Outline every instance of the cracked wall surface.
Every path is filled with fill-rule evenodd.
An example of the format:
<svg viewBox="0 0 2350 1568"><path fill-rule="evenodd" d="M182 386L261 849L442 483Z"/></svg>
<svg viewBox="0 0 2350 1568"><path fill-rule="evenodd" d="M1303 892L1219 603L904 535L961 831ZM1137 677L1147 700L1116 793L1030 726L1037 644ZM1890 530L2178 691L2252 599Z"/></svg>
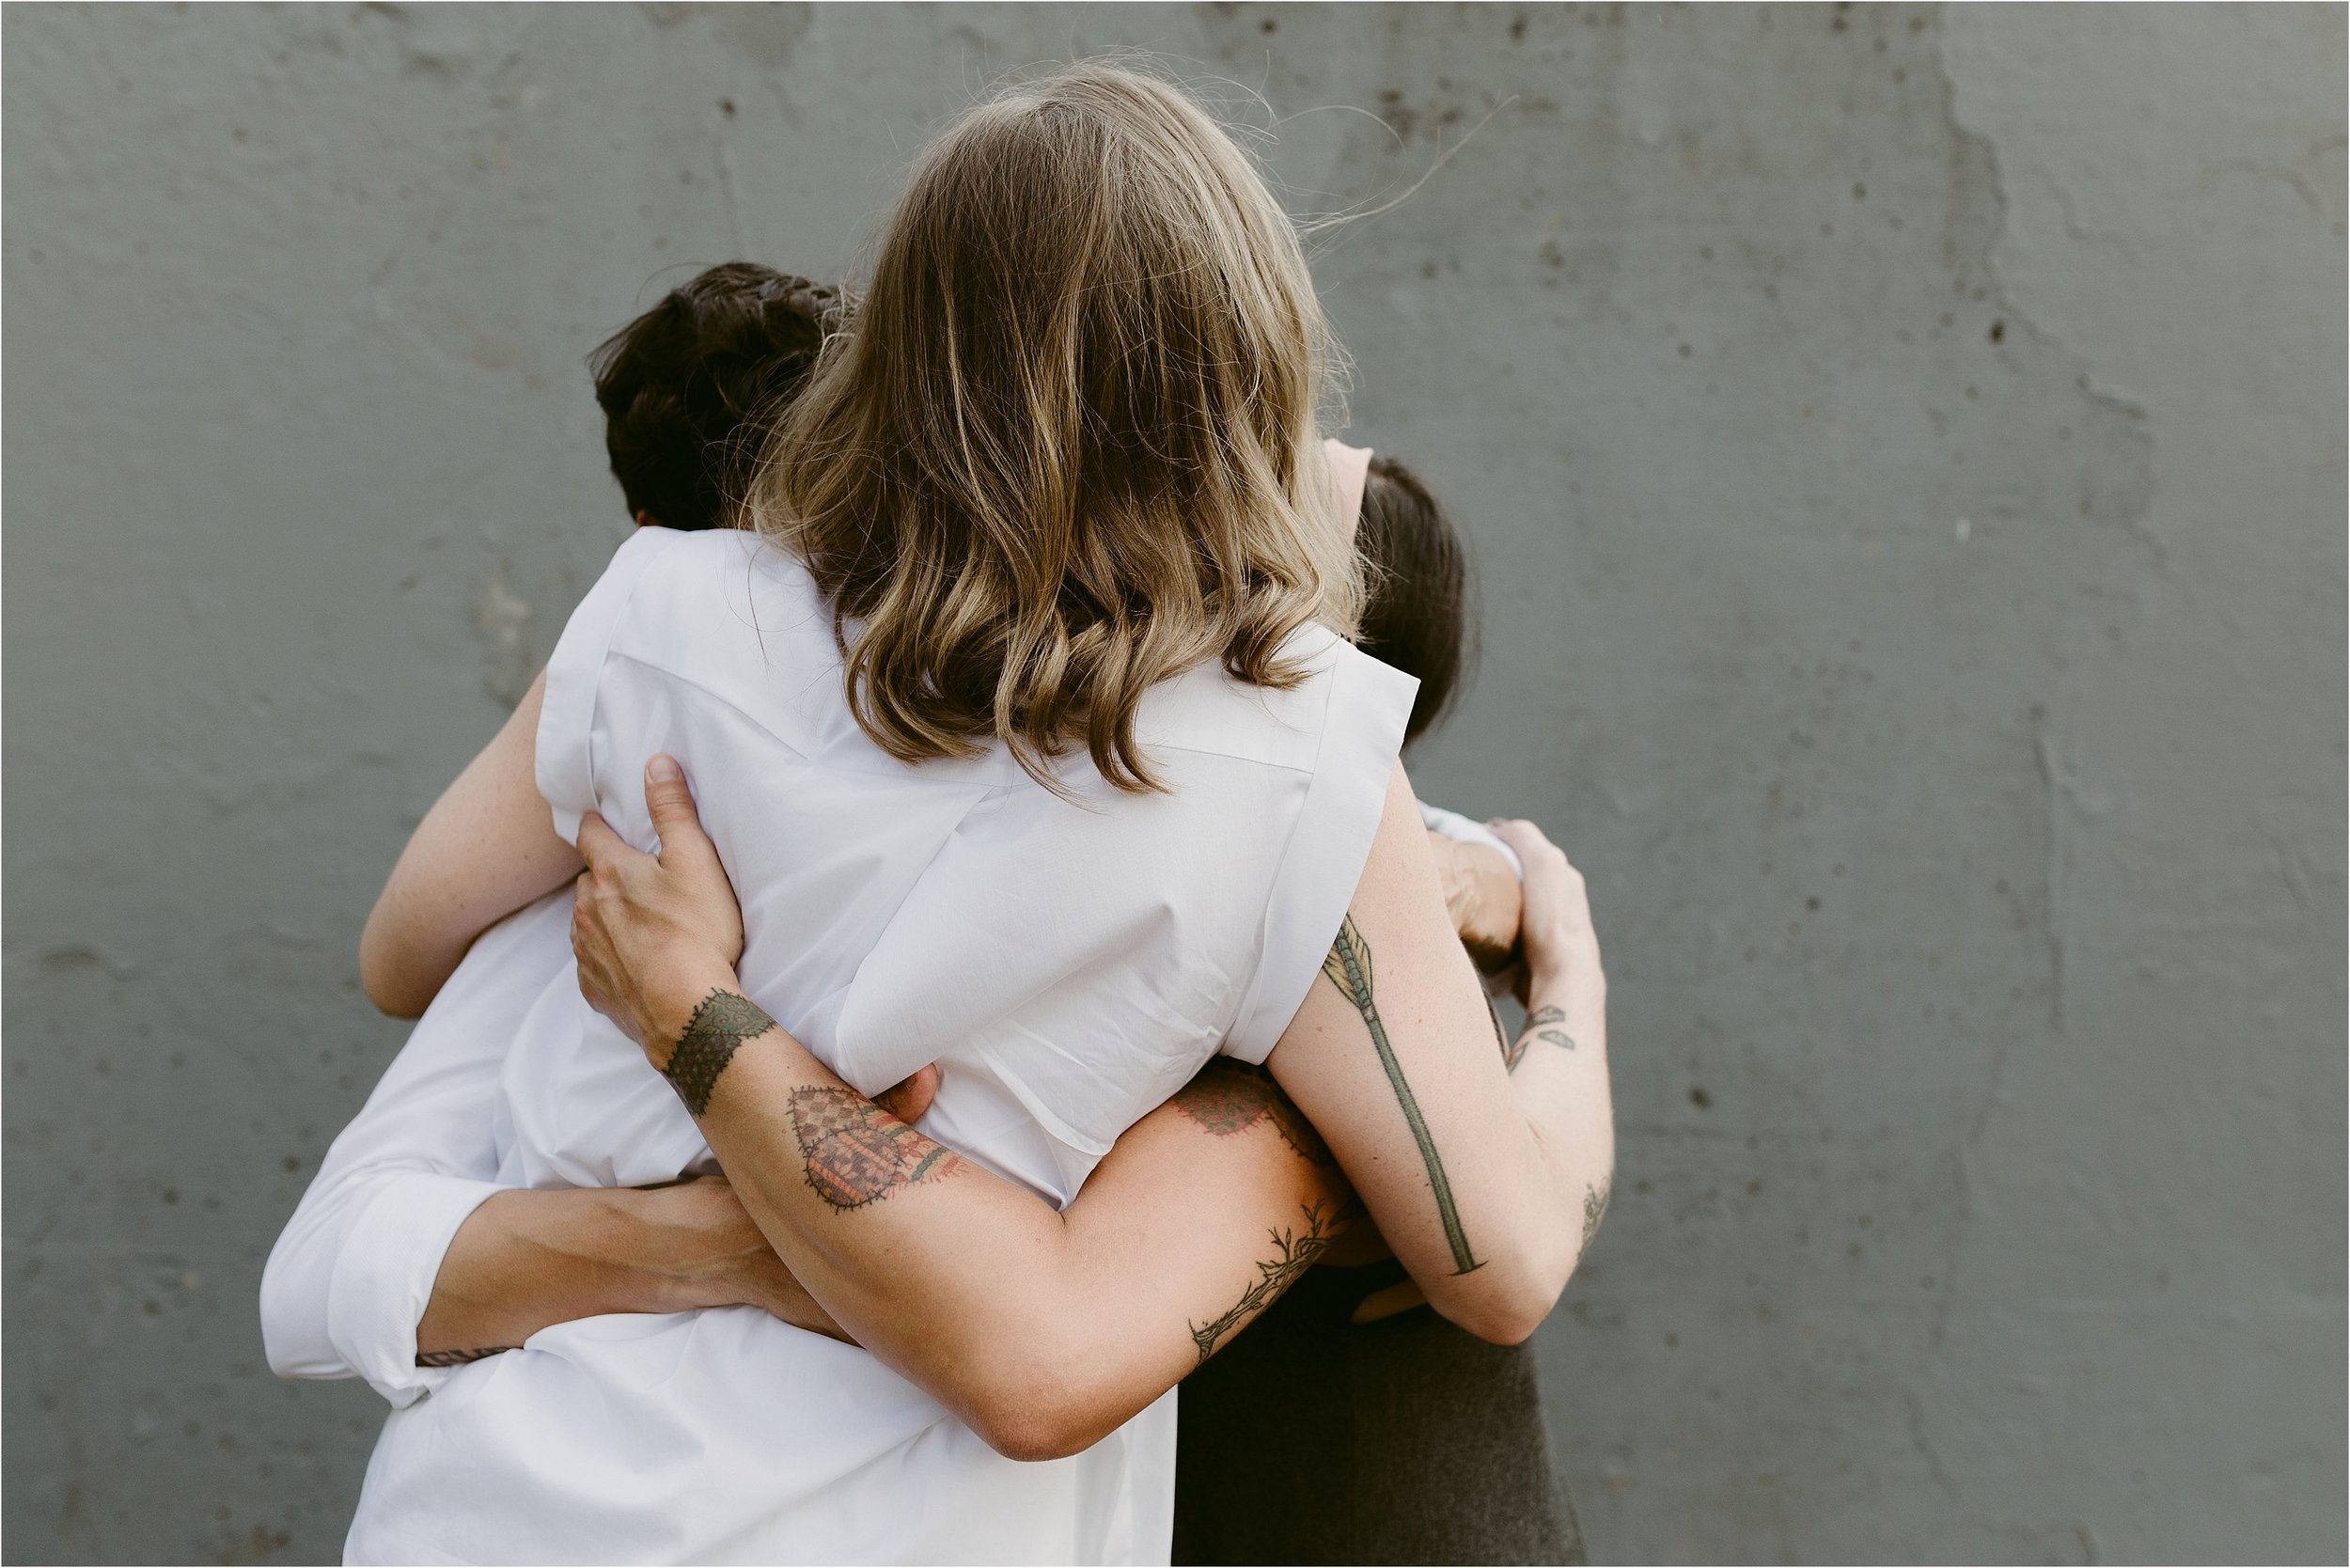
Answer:
<svg viewBox="0 0 2350 1568"><path fill-rule="evenodd" d="M2343 13L2339 8L660 7L10 8L6 11L7 533L6 1532L14 1560L321 1560L334 1556L382 1408L360 1386L279 1386L262 1367L253 1297L262 1257L324 1148L401 1040L358 996L353 948L370 897L409 827L499 718L624 530L582 368L588 348L688 269L738 255L838 275L924 133L999 69L1116 44L1176 55L1259 127L1298 212L1403 203L1324 238L1316 272L1356 362L1355 434L1420 465L1475 538L1488 624L1478 685L1417 762L1423 793L1467 810L1538 817L1588 871L1609 961L1622 1160L1610 1223L1541 1341L1559 1456L1599 1560L2309 1560L2343 1555Z"/></svg>

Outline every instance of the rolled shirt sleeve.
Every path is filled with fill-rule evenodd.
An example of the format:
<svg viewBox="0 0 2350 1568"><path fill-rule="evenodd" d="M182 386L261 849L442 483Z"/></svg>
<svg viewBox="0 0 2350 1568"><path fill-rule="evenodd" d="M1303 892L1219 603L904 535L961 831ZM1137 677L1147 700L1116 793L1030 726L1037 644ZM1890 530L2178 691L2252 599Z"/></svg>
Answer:
<svg viewBox="0 0 2350 1568"><path fill-rule="evenodd" d="M449 1375L448 1370L416 1367L416 1330L450 1240L478 1205L501 1189L495 1111L504 1058L525 1014L548 982L568 970L572 893L567 886L485 932L442 990L357 1117L337 1139L268 1260L260 1291L261 1327L269 1364L282 1377L325 1379L361 1376L397 1406L412 1403Z"/></svg>
<svg viewBox="0 0 2350 1568"><path fill-rule="evenodd" d="M416 1332L443 1259L455 1233L477 1206L502 1188L492 1183L425 1171L385 1171L368 1181L335 1251L326 1296L326 1335L339 1364L364 1378L397 1407L413 1402L454 1369L418 1367Z"/></svg>

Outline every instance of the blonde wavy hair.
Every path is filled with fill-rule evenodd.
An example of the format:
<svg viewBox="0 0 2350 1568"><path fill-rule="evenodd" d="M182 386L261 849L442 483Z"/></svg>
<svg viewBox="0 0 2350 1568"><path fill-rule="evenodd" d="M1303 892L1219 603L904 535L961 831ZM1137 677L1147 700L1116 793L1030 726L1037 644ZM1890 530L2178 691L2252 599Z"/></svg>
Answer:
<svg viewBox="0 0 2350 1568"><path fill-rule="evenodd" d="M1087 62L1001 92L966 114L924 150L883 236L868 290L772 436L750 509L757 526L800 556L832 601L853 710L873 742L906 762L975 753L997 739L1049 787L1049 761L1083 746L1104 779L1131 792L1160 788L1135 737L1136 709L1150 686L1214 657L1237 680L1287 688L1305 673L1278 651L1308 621L1354 636L1364 593L1348 530L1337 526L1319 447L1319 409L1336 353L1293 226L1243 149L1183 91L1129 68Z"/></svg>

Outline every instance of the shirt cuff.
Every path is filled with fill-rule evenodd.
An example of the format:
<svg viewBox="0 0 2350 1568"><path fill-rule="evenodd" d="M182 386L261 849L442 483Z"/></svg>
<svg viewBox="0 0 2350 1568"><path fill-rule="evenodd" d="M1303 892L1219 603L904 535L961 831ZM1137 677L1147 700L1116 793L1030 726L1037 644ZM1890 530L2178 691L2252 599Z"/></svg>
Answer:
<svg viewBox="0 0 2350 1568"><path fill-rule="evenodd" d="M506 1189L494 1184L415 1170L393 1175L365 1207L343 1239L330 1286L327 1326L330 1341L346 1364L397 1407L406 1406L439 1386L456 1369L417 1367L416 1331L448 1246L464 1220L487 1198Z"/></svg>

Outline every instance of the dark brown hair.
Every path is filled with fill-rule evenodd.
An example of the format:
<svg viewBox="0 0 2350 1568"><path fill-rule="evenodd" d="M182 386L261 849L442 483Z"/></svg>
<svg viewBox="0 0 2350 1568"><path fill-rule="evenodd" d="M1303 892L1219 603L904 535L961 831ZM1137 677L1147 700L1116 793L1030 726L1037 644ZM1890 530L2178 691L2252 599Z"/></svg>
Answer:
<svg viewBox="0 0 2350 1568"><path fill-rule="evenodd" d="M598 402L605 416L607 454L632 515L673 529L695 530L734 525L769 419L805 386L825 337L838 326L841 301L829 287L738 260L708 269L679 288L597 348L590 358Z"/></svg>
<svg viewBox="0 0 2350 1568"><path fill-rule="evenodd" d="M1404 735L1407 745L1445 715L1475 664L1478 639L1466 545L1452 522L1418 476L1392 458L1372 457L1355 544L1371 569L1369 596L1358 643L1367 652L1421 681Z"/></svg>

